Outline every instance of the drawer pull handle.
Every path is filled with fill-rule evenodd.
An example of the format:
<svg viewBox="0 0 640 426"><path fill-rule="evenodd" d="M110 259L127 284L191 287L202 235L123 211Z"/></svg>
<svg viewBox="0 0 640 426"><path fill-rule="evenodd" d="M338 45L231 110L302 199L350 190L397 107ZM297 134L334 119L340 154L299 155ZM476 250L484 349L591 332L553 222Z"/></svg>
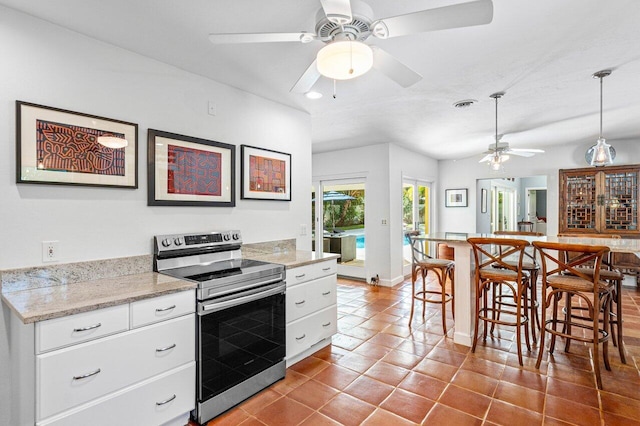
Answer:
<svg viewBox="0 0 640 426"><path fill-rule="evenodd" d="M294 338L298 341L303 340L305 337L306 339L306 334L304 334L300 337L299 337Z"/></svg>
<svg viewBox="0 0 640 426"><path fill-rule="evenodd" d="M332 291L326 291L328 292L323 292L322 295L325 296L329 295L331 292Z"/></svg>
<svg viewBox="0 0 640 426"><path fill-rule="evenodd" d="M157 307L156 312L163 312L171 310L177 307L176 306L174 303L174 305L164 308L158 308Z"/></svg>
<svg viewBox="0 0 640 426"><path fill-rule="evenodd" d="M74 328L73 331L76 332L88 331L89 330L95 329L101 326L101 323L98 323L93 325L81 328Z"/></svg>
<svg viewBox="0 0 640 426"><path fill-rule="evenodd" d="M295 305L301 305L307 302L305 301L307 300L303 300L299 302L295 302Z"/></svg>
<svg viewBox="0 0 640 426"><path fill-rule="evenodd" d="M78 376L74 376L73 379L74 380L79 380L83 379L96 375L101 372L101 369L99 367L97 370L93 371L93 372Z"/></svg>
<svg viewBox="0 0 640 426"><path fill-rule="evenodd" d="M331 322L329 322L325 324L322 324L323 328L324 326L325 328L330 326L331 324Z"/></svg>
<svg viewBox="0 0 640 426"><path fill-rule="evenodd" d="M324 271L329 271L332 269L330 267L326 267L326 268L321 269Z"/></svg>
<svg viewBox="0 0 640 426"><path fill-rule="evenodd" d="M173 395L173 396L166 400L160 402L156 402L157 407L158 406L161 406L166 404L172 401L176 398L176 394Z"/></svg>
<svg viewBox="0 0 640 426"><path fill-rule="evenodd" d="M175 343L171 345L163 348L156 349L156 352L163 352L172 349L176 347L176 345Z"/></svg>
<svg viewBox="0 0 640 426"><path fill-rule="evenodd" d="M294 276L298 279L301 279L305 277L307 275L305 274L300 274L302 275L298 275Z"/></svg>

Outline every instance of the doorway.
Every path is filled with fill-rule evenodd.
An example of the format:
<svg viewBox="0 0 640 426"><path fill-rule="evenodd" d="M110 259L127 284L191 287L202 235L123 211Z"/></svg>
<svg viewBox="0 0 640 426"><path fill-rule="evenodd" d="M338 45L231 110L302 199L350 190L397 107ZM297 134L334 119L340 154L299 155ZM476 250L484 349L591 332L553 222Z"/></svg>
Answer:
<svg viewBox="0 0 640 426"><path fill-rule="evenodd" d="M504 187L493 185L491 189L491 233L498 231L515 231L517 224L517 210L516 197L517 193L514 188Z"/></svg>
<svg viewBox="0 0 640 426"><path fill-rule="evenodd" d="M339 254L338 265L338 275L363 279L366 279L366 251L367 241L365 223L365 179L343 179L341 180L326 180L315 183L312 188L312 249L317 252L323 252ZM322 194L319 198L317 194Z"/></svg>
<svg viewBox="0 0 640 426"><path fill-rule="evenodd" d="M430 201L431 191L431 184L423 181L408 179L404 179L402 191L402 206L403 228L402 238L403 260L403 273L406 275L411 273L411 261L412 257L410 241L406 238L405 233L411 231L418 231L423 234L430 233L430 215L431 205Z"/></svg>

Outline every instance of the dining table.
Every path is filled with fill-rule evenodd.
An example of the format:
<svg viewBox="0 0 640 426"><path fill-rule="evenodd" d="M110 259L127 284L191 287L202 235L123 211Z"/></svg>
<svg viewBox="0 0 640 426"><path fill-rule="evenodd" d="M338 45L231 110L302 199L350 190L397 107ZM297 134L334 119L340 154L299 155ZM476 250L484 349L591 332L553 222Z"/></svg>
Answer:
<svg viewBox="0 0 640 426"><path fill-rule="evenodd" d="M439 243L444 243L454 249L454 292L455 322L453 337L454 343L470 347L474 339L475 313L475 306L474 265L474 260L471 245L467 242L468 238L476 237L507 238L515 238L527 240L531 243L535 241L541 241L580 244L594 246L608 246L611 252L630 253L640 257L640 239L589 238L577 236L554 236L504 235L454 232L436 232L438 233L422 234L410 237L416 239Z"/></svg>

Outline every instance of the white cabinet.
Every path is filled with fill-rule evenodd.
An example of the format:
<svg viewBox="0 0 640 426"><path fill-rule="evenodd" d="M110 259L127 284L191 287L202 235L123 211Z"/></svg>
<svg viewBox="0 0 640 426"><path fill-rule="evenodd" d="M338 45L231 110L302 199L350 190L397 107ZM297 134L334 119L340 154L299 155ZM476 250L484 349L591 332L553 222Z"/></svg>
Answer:
<svg viewBox="0 0 640 426"><path fill-rule="evenodd" d="M183 425L187 423L189 413L195 406L195 299L194 289L172 294L41 322L27 325L12 325L12 331L23 335L15 342L21 342L21 361L17 367L23 385L20 390L23 397L19 411L18 425L85 425L141 424L158 425L172 422Z"/></svg>
<svg viewBox="0 0 640 426"><path fill-rule="evenodd" d="M286 302L287 334L287 366L292 365L331 342L331 336L337 332L337 299L336 295L337 269L337 264L335 259L289 269L286 274L287 290Z"/></svg>

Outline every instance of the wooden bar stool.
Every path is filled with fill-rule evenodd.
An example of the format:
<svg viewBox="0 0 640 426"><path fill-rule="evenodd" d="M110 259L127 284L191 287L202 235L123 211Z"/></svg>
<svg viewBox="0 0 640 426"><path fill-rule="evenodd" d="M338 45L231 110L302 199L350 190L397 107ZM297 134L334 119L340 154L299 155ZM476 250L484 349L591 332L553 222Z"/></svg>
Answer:
<svg viewBox="0 0 640 426"><path fill-rule="evenodd" d="M425 245L426 241L416 238L417 232L407 232L406 235L410 240L412 247L412 301L409 322L410 328L413 316L415 301L421 301L423 318L425 314L426 303L436 303L441 304L443 333L446 335L447 331L446 324L446 304L454 299L454 262L447 259L437 259L430 256L426 253ZM440 290L427 290L426 278L430 270L436 275ZM422 278L422 290L416 290L416 282L419 274ZM451 293L446 293L446 281L448 277L451 282ZM451 302L452 314L454 314L453 302Z"/></svg>
<svg viewBox="0 0 640 426"><path fill-rule="evenodd" d="M535 368L540 366L542 358L545 333L551 333L549 352L553 353L557 335L569 340L581 341L593 344L593 364L598 388L602 389L599 360L600 356L599 345L602 344L602 357L607 370L611 370L608 358L609 322L609 310L614 285L600 278L602 262L609 252L608 247L561 243L541 242L533 242L540 255L543 273L542 297L543 295L542 317L543 325L540 338L541 344ZM587 306L582 317L572 315L572 297L579 298ZM566 314L559 317L560 311L559 302L564 296L566 301ZM571 333L574 328L588 331L587 336ZM552 307L552 319L546 319L548 307ZM577 254L566 260L565 251ZM585 272L585 268L593 267L593 273Z"/></svg>
<svg viewBox="0 0 640 426"><path fill-rule="evenodd" d="M530 312L529 316L530 320L531 336L534 343L537 342L536 333L541 327L540 318L538 312L539 304L537 298L537 284L540 268L536 258L536 252L533 246L529 246L525 249L522 266L522 269L528 273L530 278L528 288L529 306ZM516 237L519 236L528 236L532 237L545 235L543 233L522 231L495 231L494 235L508 235ZM517 259L504 261L507 263L517 267ZM499 267L499 265L494 265L494 267Z"/></svg>
<svg viewBox="0 0 640 426"><path fill-rule="evenodd" d="M476 292L475 309L476 318L474 339L472 347L474 353L478 339L479 323L483 321L484 337L485 342L488 334L487 323L492 323L492 333L494 324L511 326L515 327L519 364L523 366L522 353L522 329L524 329L525 339L528 350L531 350L529 338L528 315L528 300L526 293L529 281L529 275L522 267L525 248L529 245L529 241L518 239L496 238L468 238L468 242L472 246L475 262L475 288ZM510 295L510 304L500 302L494 297L498 295ZM511 257L517 258L517 263L513 265Z"/></svg>

